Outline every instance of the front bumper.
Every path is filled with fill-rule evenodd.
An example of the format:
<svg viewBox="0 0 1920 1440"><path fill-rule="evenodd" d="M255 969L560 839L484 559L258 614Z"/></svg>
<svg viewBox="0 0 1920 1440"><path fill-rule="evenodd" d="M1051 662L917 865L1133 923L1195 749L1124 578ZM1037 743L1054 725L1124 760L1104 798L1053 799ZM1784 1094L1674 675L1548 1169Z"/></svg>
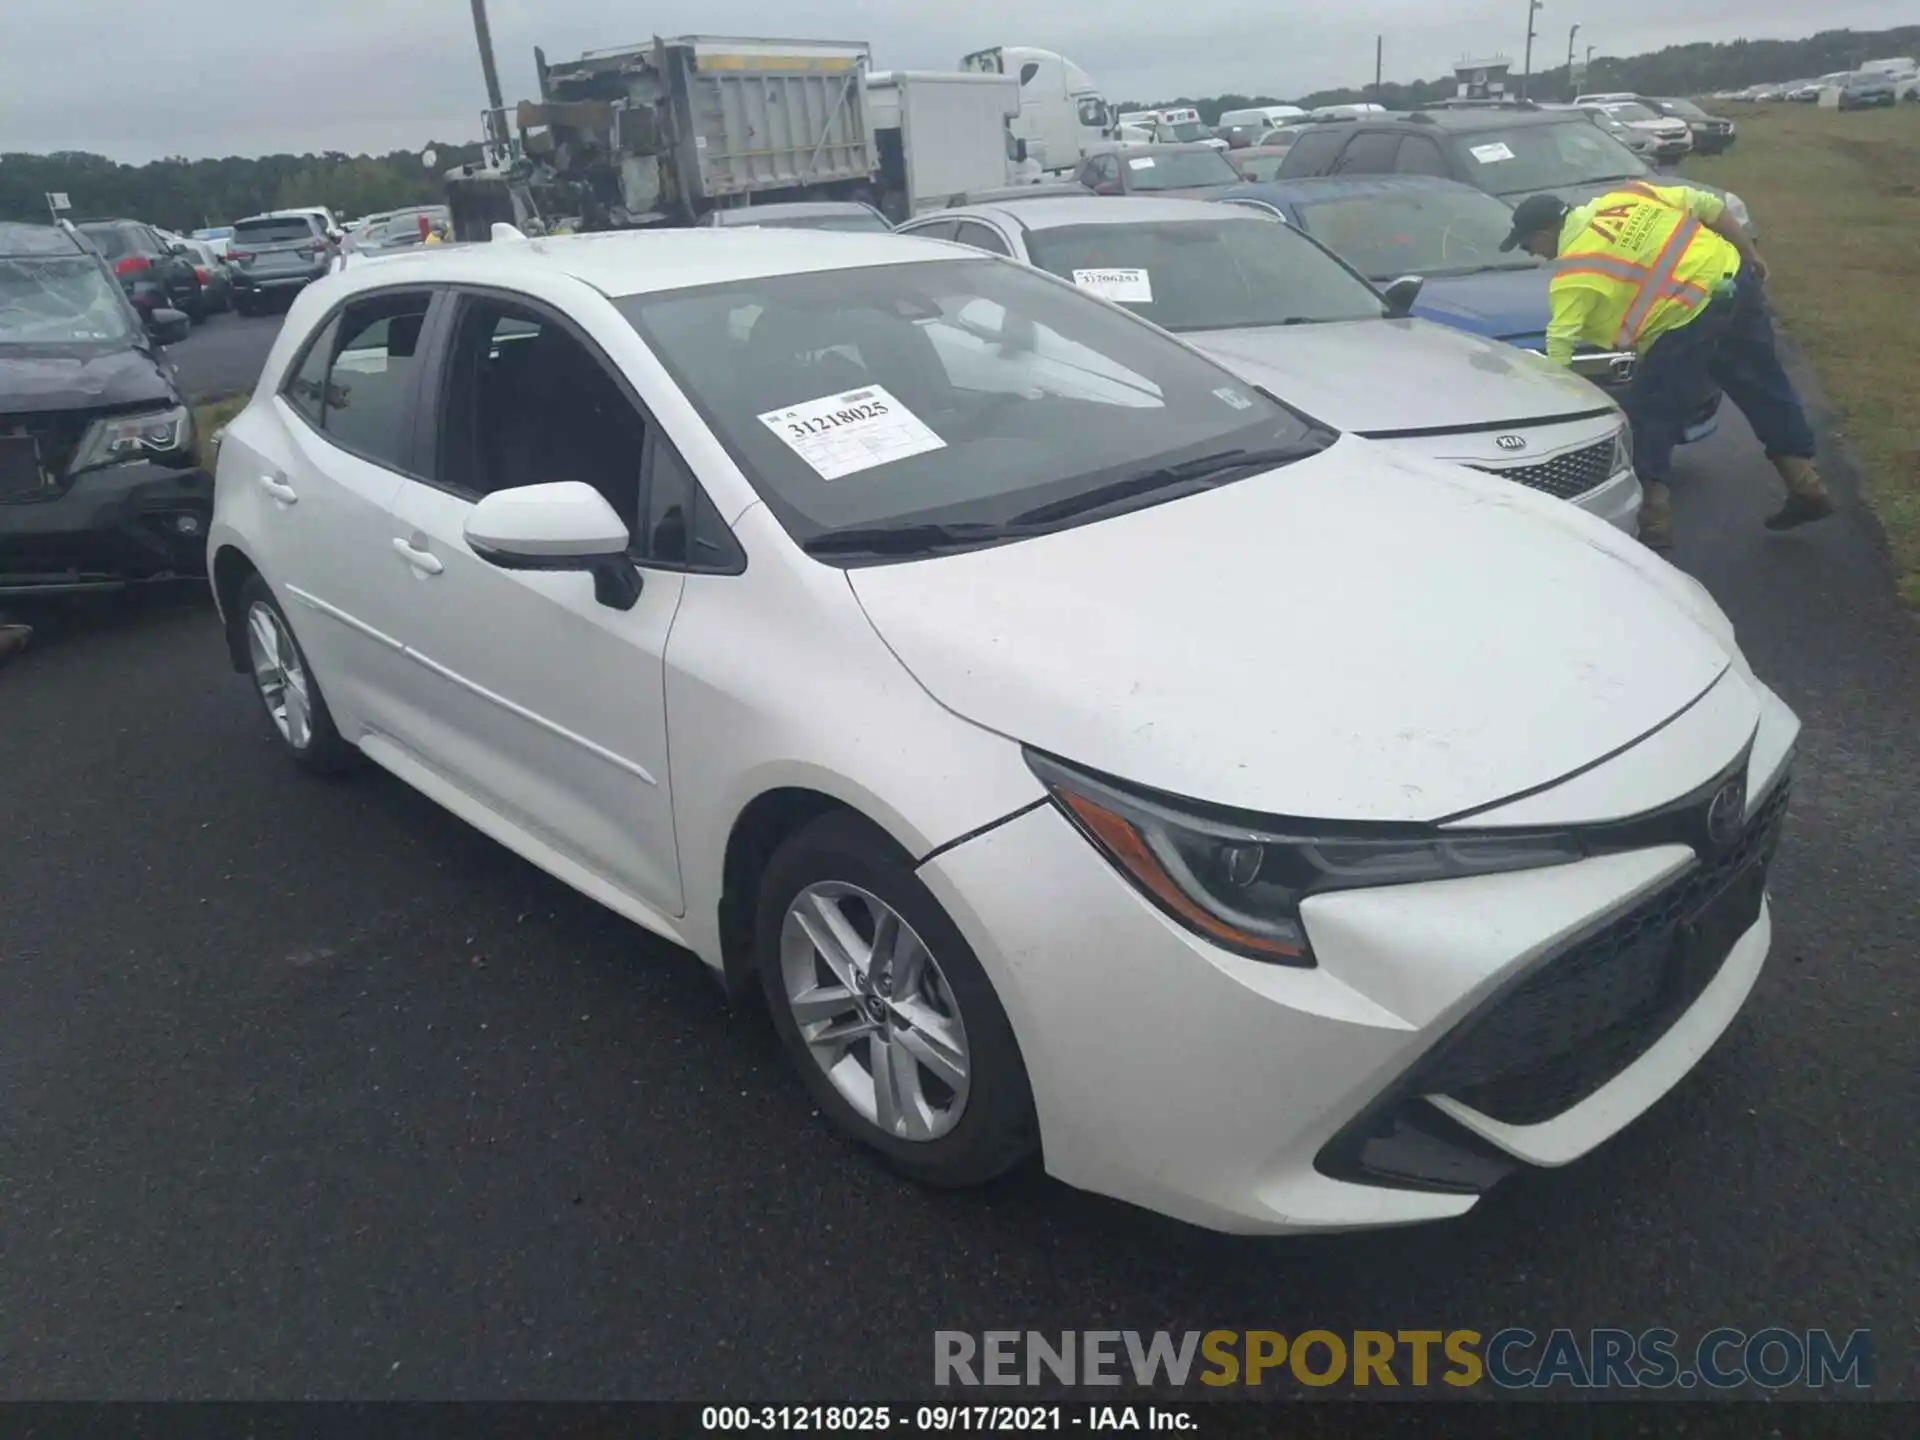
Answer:
<svg viewBox="0 0 1920 1440"><path fill-rule="evenodd" d="M204 574L206 537L213 504L213 479L204 469L176 469L149 462L135 462L82 473L56 496L0 503L0 595L54 595L119 589L133 582Z"/></svg>
<svg viewBox="0 0 1920 1440"><path fill-rule="evenodd" d="M1309 902L1304 912L1319 964L1310 970L1267 965L1216 950L1145 901L1052 806L1041 806L933 858L919 872L979 954L1013 1022L1033 1088L1047 1170L1059 1179L1214 1229L1242 1233L1336 1230L1409 1223L1461 1215L1504 1173L1524 1165L1561 1165L1590 1151L1652 1106L1694 1066L1739 1011L1766 957L1771 931L1765 903L1713 964L1680 979L1679 999L1654 985L1666 1008L1625 1006L1593 959L1597 941L1632 923L1651 936L1708 870L1685 844L1661 844L1542 870L1331 895ZM1798 724L1758 682L1731 675L1722 684L1753 685L1763 717L1755 736L1750 699L1728 709L1747 728L1717 731L1694 774L1715 777L1751 737L1749 824L1758 824ZM1580 1070L1576 1081L1486 1072L1487 1059L1518 1045L1530 1067ZM1487 1026L1499 1044L1482 1048L1480 1070L1443 1071L1463 1036ZM1632 1023L1631 1043L1619 1043L1587 1023L1595 1013ZM1560 981L1530 1007L1511 1008L1542 976ZM1633 764L1633 751L1600 769Z"/></svg>
<svg viewBox="0 0 1920 1440"><path fill-rule="evenodd" d="M1579 420L1545 424L1521 421L1501 430L1398 437L1384 442L1424 458L1464 465L1564 500L1632 535L1636 534L1643 491L1631 466L1617 467L1613 455L1615 440L1625 423L1618 411ZM1500 441L1522 441L1516 449L1504 448Z"/></svg>

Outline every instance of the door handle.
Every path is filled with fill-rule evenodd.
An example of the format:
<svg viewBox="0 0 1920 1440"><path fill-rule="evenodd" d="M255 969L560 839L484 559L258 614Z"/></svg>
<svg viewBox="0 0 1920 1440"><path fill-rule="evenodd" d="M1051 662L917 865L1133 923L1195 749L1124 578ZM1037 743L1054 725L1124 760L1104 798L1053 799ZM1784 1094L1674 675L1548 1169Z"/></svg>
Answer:
<svg viewBox="0 0 1920 1440"><path fill-rule="evenodd" d="M435 576L441 574L444 568L443 562L427 551L415 548L408 540L396 536L392 542L394 550L418 573L428 576Z"/></svg>
<svg viewBox="0 0 1920 1440"><path fill-rule="evenodd" d="M260 485L274 499L289 506L298 502L298 493L284 481L284 477L276 474L262 474L259 478Z"/></svg>

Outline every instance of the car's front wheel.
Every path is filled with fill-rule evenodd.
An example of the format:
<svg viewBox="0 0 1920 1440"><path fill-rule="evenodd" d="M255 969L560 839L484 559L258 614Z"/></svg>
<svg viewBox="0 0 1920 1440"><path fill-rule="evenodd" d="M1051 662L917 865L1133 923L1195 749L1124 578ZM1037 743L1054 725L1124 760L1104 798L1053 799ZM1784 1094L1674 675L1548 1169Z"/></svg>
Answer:
<svg viewBox="0 0 1920 1440"><path fill-rule="evenodd" d="M955 1187L981 1184L1009 1171L1037 1147L1037 1130L1026 1072L1008 1019L970 946L890 838L859 816L844 812L826 815L789 839L771 860L761 884L755 935L757 964L779 1035L819 1106L849 1135L877 1151L897 1170L926 1183Z"/></svg>
<svg viewBox="0 0 1920 1440"><path fill-rule="evenodd" d="M280 605L265 582L256 573L242 585L233 622L243 628L249 671L260 699L282 748L295 762L308 769L328 773L347 769L359 760L359 752L339 734L320 689Z"/></svg>

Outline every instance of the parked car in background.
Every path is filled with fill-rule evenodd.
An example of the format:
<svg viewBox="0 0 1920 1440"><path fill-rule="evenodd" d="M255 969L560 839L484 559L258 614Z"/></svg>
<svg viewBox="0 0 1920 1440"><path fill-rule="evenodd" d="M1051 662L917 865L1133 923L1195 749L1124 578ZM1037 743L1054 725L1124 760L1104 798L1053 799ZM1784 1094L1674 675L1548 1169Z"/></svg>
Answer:
<svg viewBox="0 0 1920 1440"><path fill-rule="evenodd" d="M1287 145L1263 145L1230 152L1229 159L1241 176L1249 181L1260 182L1276 179L1288 149Z"/></svg>
<svg viewBox="0 0 1920 1440"><path fill-rule="evenodd" d="M1783 100L1789 87L1785 84L1761 84L1753 88L1748 97L1752 101L1757 103L1774 102Z"/></svg>
<svg viewBox="0 0 1920 1440"><path fill-rule="evenodd" d="M1469 465L1578 505L1633 535L1642 498L1620 410L1611 398L1582 378L1515 348L1407 317L1422 287L1418 278L1380 293L1314 239L1266 214L1236 205L1137 197L1117 201L1054 199L962 208L925 217L926 229L958 221L957 242L1034 264L1181 335L1252 382L1343 431L1377 438L1415 456ZM901 233L922 233L922 222L909 222Z"/></svg>
<svg viewBox="0 0 1920 1440"><path fill-rule="evenodd" d="M1848 75L1838 86L1837 107L1842 110L1854 110L1895 106L1898 102L1898 83L1894 76L1882 72L1862 71Z"/></svg>
<svg viewBox="0 0 1920 1440"><path fill-rule="evenodd" d="M230 311L233 307L232 267L216 252L211 242L184 236L180 243L184 244L201 285L205 307L209 314Z"/></svg>
<svg viewBox="0 0 1920 1440"><path fill-rule="evenodd" d="M257 315L273 305L288 303L303 287L327 273L335 250L322 219L310 210L274 212L236 221L228 255L233 267L235 307L242 316Z"/></svg>
<svg viewBox="0 0 1920 1440"><path fill-rule="evenodd" d="M215 226L192 231L190 238L206 242L213 249L215 254L224 259L232 233L232 226Z"/></svg>
<svg viewBox="0 0 1920 1440"><path fill-rule="evenodd" d="M422 220L428 228L450 226L451 218L448 206L430 206L388 213L377 219L370 219L358 228L349 231L340 243L341 254L352 256L367 256L415 247L425 243Z"/></svg>
<svg viewBox="0 0 1920 1440"><path fill-rule="evenodd" d="M1233 110L1222 113L1219 120L1219 130L1232 149L1244 149L1262 142L1262 137L1292 119L1305 118L1307 112L1297 106L1273 105Z"/></svg>
<svg viewBox="0 0 1920 1440"><path fill-rule="evenodd" d="M1692 132L1694 151L1703 154L1719 154L1731 147L1737 135L1734 122L1710 114L1692 101L1681 98L1649 98L1641 102L1664 115L1684 121Z"/></svg>
<svg viewBox="0 0 1920 1440"><path fill-rule="evenodd" d="M1192 196L1243 183L1243 178L1226 157L1225 147L1158 143L1146 146L1109 144L1092 146L1073 179L1098 195L1154 194Z"/></svg>
<svg viewBox="0 0 1920 1440"><path fill-rule="evenodd" d="M701 222L703 226L714 228L756 227L877 233L890 230L892 226L881 212L872 206L852 201L821 201L739 206L710 211Z"/></svg>
<svg viewBox="0 0 1920 1440"><path fill-rule="evenodd" d="M1633 130L1649 137L1651 143L1647 153L1656 161L1665 162L1677 161L1694 149L1693 133L1687 121L1677 116L1663 114L1646 102L1632 101L1595 102L1606 114Z"/></svg>
<svg viewBox="0 0 1920 1440"><path fill-rule="evenodd" d="M1627 179L1664 183L1651 166L1577 110L1529 108L1450 109L1365 117L1353 122L1311 127L1295 141L1281 167L1281 179L1337 174L1429 173L1472 185L1513 206L1530 194L1550 193L1576 206ZM1751 233L1753 222L1744 201L1732 193L1690 178L1686 183L1722 195L1738 222Z"/></svg>
<svg viewBox="0 0 1920 1440"><path fill-rule="evenodd" d="M1459 183L1425 175L1325 177L1246 186L1223 193L1220 202L1261 208L1310 235L1381 289L1412 276L1423 282L1410 312L1415 316L1539 353L1545 352L1552 269L1522 251L1502 252L1499 246L1511 228L1512 210L1491 195ZM1572 369L1619 399L1632 381L1637 359L1631 351L1609 351L1588 345L1577 354ZM1683 438L1692 442L1713 433L1721 397L1718 387L1705 385L1691 412Z"/></svg>
<svg viewBox="0 0 1920 1440"><path fill-rule="evenodd" d="M891 235L686 231L457 246L333 276L298 301L222 451L211 570L231 659L288 763L327 770L365 758L633 923L691 950L732 992L763 995L780 1045L823 1119L906 1175L946 1186L982 1184L1035 1157L1059 1180L1223 1231L1272 1232L1405 1224L1464 1215L1506 1174L1591 1153L1670 1093L1737 1018L1772 943L1766 883L1787 805L1799 723L1742 656L1727 618L1697 582L1569 505L1329 430L1301 415L1320 390L1277 399L1134 316L1021 267ZM1684 1105L1651 1138L1697 1166L1725 1161L1722 1138L1690 1136ZM684 1088L723 1074L694 1055L675 1063Z"/></svg>
<svg viewBox="0 0 1920 1440"><path fill-rule="evenodd" d="M0 595L43 596L116 589L141 581L202 573L213 483L199 466L193 419L160 343L186 337L191 324L180 311L156 309L152 335L99 252L65 227L0 222Z"/></svg>
<svg viewBox="0 0 1920 1440"><path fill-rule="evenodd" d="M1535 107L1541 109L1582 114L1611 137L1625 146L1650 166L1654 161L1655 137L1648 133L1634 128L1609 113L1606 107L1597 104L1563 105L1549 103Z"/></svg>
<svg viewBox="0 0 1920 1440"><path fill-rule="evenodd" d="M135 220L107 219L78 222L78 227L110 265L132 303L144 314L160 308L172 308L186 314L194 324L203 320L208 312L193 259L182 245L164 239L155 227Z"/></svg>

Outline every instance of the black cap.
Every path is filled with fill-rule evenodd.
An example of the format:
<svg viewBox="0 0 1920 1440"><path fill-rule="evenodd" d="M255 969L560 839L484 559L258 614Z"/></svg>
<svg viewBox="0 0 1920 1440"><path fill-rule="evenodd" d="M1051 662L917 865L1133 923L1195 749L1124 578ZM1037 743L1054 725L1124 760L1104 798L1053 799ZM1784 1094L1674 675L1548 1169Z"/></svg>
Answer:
<svg viewBox="0 0 1920 1440"><path fill-rule="evenodd" d="M1549 194L1536 194L1526 198L1514 209L1512 232L1500 244L1500 251L1509 252L1517 248L1528 237L1542 230L1559 227L1571 208L1556 196Z"/></svg>

